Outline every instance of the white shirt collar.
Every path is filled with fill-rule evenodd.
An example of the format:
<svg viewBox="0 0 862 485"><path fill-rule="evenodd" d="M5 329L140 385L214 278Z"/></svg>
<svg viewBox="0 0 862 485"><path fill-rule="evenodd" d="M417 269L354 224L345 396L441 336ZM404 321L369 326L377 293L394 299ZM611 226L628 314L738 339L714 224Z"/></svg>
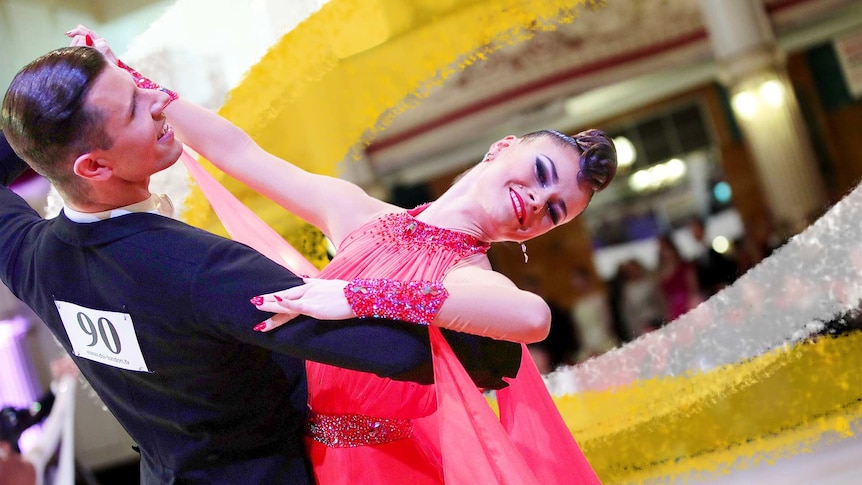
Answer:
<svg viewBox="0 0 862 485"><path fill-rule="evenodd" d="M147 213L158 214L168 217L174 218L174 206L166 194L152 194L149 198L140 202L110 210L93 213L85 213L74 210L65 205L63 210L66 216L74 222L81 223L89 223L101 221L120 216L132 213Z"/></svg>

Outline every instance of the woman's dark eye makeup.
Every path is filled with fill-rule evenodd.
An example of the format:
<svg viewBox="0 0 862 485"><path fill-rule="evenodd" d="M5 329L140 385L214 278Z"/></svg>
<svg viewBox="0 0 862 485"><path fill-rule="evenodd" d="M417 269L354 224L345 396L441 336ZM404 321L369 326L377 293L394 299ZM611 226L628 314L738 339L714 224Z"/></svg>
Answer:
<svg viewBox="0 0 862 485"><path fill-rule="evenodd" d="M547 170L544 164L541 159L537 157L535 161L536 167L536 173L538 181L542 187L546 187L548 182L548 175Z"/></svg>
<svg viewBox="0 0 862 485"><path fill-rule="evenodd" d="M135 116L136 112L137 104L137 88L133 88L131 96L130 104L129 109L129 120L133 120Z"/></svg>
<svg viewBox="0 0 862 485"><path fill-rule="evenodd" d="M554 225L557 225L559 221L559 215L556 209L549 203L548 206L548 211L552 221Z"/></svg>
<svg viewBox="0 0 862 485"><path fill-rule="evenodd" d="M547 187L549 180L548 170L544 162L541 158L537 157L535 161L536 165L536 174L539 184L543 187ZM549 202L547 205L549 215L554 225L558 224L560 218L559 213L555 207Z"/></svg>

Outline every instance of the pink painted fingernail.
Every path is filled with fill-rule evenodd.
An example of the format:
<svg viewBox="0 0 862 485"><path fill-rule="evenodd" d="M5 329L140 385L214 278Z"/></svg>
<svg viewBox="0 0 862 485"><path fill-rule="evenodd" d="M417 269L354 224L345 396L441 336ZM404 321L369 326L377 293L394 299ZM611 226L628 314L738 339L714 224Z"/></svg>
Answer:
<svg viewBox="0 0 862 485"><path fill-rule="evenodd" d="M258 332L262 331L267 327L266 322L261 322L254 327L253 330Z"/></svg>
<svg viewBox="0 0 862 485"><path fill-rule="evenodd" d="M88 34L86 34L85 37L85 41L86 45L91 47L94 45L92 37Z"/></svg>
<svg viewBox="0 0 862 485"><path fill-rule="evenodd" d="M262 305L264 302L264 298L261 296L256 296L252 298L251 297L250 301L253 305L258 306Z"/></svg>
<svg viewBox="0 0 862 485"><path fill-rule="evenodd" d="M284 300L283 299L277 295L273 295L276 300L276 301L280 302Z"/></svg>

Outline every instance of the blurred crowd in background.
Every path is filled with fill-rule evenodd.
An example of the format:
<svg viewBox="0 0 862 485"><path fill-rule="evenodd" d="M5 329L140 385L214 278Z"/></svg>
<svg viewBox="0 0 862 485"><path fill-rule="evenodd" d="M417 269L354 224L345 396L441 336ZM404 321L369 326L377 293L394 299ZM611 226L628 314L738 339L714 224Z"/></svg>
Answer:
<svg viewBox="0 0 862 485"><path fill-rule="evenodd" d="M568 309L549 301L552 311L551 331L545 341L528 346L541 372L548 373L563 365L572 365L603 353L661 327L676 319L720 291L777 249L786 240L787 234L777 232L767 239L768 243L757 245L745 238L736 241L729 252L718 253L705 238L705 221L694 217L685 225L691 236L698 244L697 253L691 258L684 258L670 234L662 235L656 239L657 264L652 268L635 256L620 263L614 276L606 281L584 267L574 267L570 271L567 279L575 299ZM527 278L522 285L541 294L539 282L537 278Z"/></svg>

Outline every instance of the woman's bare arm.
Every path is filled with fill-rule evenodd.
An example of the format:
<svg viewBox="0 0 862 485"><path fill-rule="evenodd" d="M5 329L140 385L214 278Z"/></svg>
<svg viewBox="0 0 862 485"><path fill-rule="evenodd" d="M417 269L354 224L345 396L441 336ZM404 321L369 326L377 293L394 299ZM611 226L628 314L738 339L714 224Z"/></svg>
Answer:
<svg viewBox="0 0 862 485"><path fill-rule="evenodd" d="M218 114L180 98L168 105L165 112L178 137L220 169L283 207L297 216L321 229L337 244L351 231L378 213L395 208L368 195L357 185L341 179L312 173L266 152L243 131Z"/></svg>
<svg viewBox="0 0 862 485"><path fill-rule="evenodd" d="M549 332L551 315L547 303L538 295L519 289L504 275L480 266L471 265L452 270L443 281L448 295L430 324L444 328L504 340L527 343L543 340ZM308 278L305 285L257 297L258 309L278 314L257 329L266 331L276 328L298 314L305 314L319 319L338 320L355 316L344 294L348 281Z"/></svg>

